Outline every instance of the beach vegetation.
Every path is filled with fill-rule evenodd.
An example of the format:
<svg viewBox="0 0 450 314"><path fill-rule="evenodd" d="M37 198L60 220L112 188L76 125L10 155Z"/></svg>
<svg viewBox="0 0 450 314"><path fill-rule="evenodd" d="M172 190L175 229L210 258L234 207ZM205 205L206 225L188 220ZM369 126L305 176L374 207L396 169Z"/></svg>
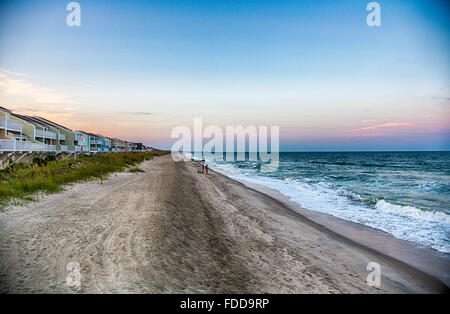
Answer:
<svg viewBox="0 0 450 314"><path fill-rule="evenodd" d="M132 172L144 172L135 166L146 160L151 160L153 157L168 153L163 151L155 151L153 152L139 152L109 153L89 156L85 155L75 158L69 158L57 160L51 157L41 158L34 158L31 164L20 163L14 164L5 169L0 171L0 208L10 204L14 204L23 200L28 201L38 192L51 193L62 190L64 185L85 180L93 180L100 179L102 183L107 175L114 172L121 172L129 169Z"/></svg>

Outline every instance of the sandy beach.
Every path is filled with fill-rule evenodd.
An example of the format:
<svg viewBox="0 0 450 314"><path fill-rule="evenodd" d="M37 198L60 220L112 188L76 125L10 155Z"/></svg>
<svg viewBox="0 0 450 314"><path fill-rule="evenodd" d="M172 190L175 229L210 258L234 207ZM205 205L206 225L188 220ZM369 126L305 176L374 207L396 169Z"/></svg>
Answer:
<svg viewBox="0 0 450 314"><path fill-rule="evenodd" d="M338 229L332 230L322 227L272 195L265 194L214 171L206 176L197 173L198 165L193 162L174 162L169 155L141 163L140 167L145 173L120 173L112 175L101 184L97 181L74 184L62 192L44 197L39 201L6 209L0 216L0 293L333 293L440 293L447 289L443 283L425 272L337 233ZM381 286L377 288L366 285L367 264L373 260L381 265ZM81 270L81 287L77 289L67 286L67 265L72 262L79 263Z"/></svg>

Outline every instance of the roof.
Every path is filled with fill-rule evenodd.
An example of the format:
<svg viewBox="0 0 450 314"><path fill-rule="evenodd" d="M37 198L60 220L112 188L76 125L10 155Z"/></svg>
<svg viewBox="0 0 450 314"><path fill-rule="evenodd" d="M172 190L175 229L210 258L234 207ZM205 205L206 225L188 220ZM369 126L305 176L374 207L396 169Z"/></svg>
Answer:
<svg viewBox="0 0 450 314"><path fill-rule="evenodd" d="M36 124L40 126L41 127L45 127L45 123L42 122L38 120L31 118L33 117L17 114L15 113L11 113L11 115L23 120L29 123Z"/></svg>
<svg viewBox="0 0 450 314"><path fill-rule="evenodd" d="M38 117L26 116L28 118L33 122L31 123L37 123L42 125L46 127L50 127L54 129L55 129L55 126L50 123L52 122L48 122L40 120Z"/></svg>
<svg viewBox="0 0 450 314"><path fill-rule="evenodd" d="M65 129L69 131L73 131L72 130L68 128L56 123L41 117L35 116L37 117L33 117L38 119L41 120L42 120L47 123L53 124L55 126Z"/></svg>
<svg viewBox="0 0 450 314"><path fill-rule="evenodd" d="M87 132L82 130L78 130L74 132L84 133L82 134L92 137L96 137L98 136L92 133Z"/></svg>
<svg viewBox="0 0 450 314"><path fill-rule="evenodd" d="M107 137L102 135L96 134L94 134L96 137L104 139L110 139Z"/></svg>
<svg viewBox="0 0 450 314"><path fill-rule="evenodd" d="M71 129L49 120L38 116L28 116L15 113L8 109L4 107L0 106L0 110L7 112L11 115L24 121L41 127L62 128L69 131L82 133L88 136L94 137L102 139L107 139L121 142L130 145L145 145L141 143L131 142L117 138L112 138L108 137L98 134L91 133L81 130L72 131Z"/></svg>
<svg viewBox="0 0 450 314"><path fill-rule="evenodd" d="M92 133L86 132L87 131L78 130L74 132L79 132L83 133L92 137L100 138L102 139L105 137L103 136Z"/></svg>
<svg viewBox="0 0 450 314"><path fill-rule="evenodd" d="M12 113L12 111L8 109L1 106L0 105L0 110L5 111L9 113Z"/></svg>

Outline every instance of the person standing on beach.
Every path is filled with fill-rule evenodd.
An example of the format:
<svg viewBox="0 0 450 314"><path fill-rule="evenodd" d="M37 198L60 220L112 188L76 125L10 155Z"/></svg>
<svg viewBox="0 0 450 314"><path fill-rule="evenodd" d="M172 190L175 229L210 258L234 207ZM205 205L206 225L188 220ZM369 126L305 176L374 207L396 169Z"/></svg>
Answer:
<svg viewBox="0 0 450 314"><path fill-rule="evenodd" d="M208 168L209 170L208 165L205 166L206 174L208 174Z"/></svg>
<svg viewBox="0 0 450 314"><path fill-rule="evenodd" d="M205 167L205 166L206 165L202 164L202 168L201 172L203 175Z"/></svg>

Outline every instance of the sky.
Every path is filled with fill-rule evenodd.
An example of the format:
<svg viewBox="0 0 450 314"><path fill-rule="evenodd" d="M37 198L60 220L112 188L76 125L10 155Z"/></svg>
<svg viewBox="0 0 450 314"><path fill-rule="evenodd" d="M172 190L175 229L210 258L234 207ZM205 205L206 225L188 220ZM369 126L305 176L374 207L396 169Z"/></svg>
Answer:
<svg viewBox="0 0 450 314"><path fill-rule="evenodd" d="M169 138L172 128L181 124L193 128L193 118L201 117L204 125L280 126L280 147L281 151L450 150L450 96L449 3L444 0L401 0L377 1L381 8L381 27L370 27L366 24L368 0L285 0L269 1L261 0L101 1L77 1L81 9L81 27L69 27L66 23L68 1L32 0L0 1L0 105L22 114L39 115L72 128L145 143L159 148L170 148L175 139Z"/></svg>

